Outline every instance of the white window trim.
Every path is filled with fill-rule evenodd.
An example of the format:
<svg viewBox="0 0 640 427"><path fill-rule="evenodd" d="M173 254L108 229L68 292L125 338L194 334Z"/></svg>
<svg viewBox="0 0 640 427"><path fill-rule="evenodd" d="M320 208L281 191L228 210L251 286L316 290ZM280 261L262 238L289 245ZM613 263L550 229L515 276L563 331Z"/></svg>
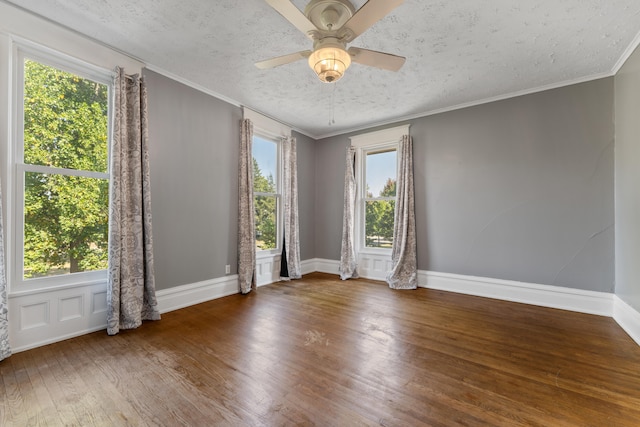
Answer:
<svg viewBox="0 0 640 427"><path fill-rule="evenodd" d="M286 125L243 106L243 117L246 119L250 119L254 127L254 133L272 138L283 138L291 136L291 128Z"/></svg>
<svg viewBox="0 0 640 427"><path fill-rule="evenodd" d="M276 145L276 168L277 172L276 187L277 193L261 193L263 192L254 193L254 197L262 195L267 196L275 196L277 209L276 214L276 247L272 249L267 249L261 250L256 248L256 258L263 258L281 254L282 250L281 244L283 235L282 224L282 218L283 214L282 207L282 150L281 137L270 136L258 129L257 131L254 131L254 137L256 136L266 140L274 142Z"/></svg>
<svg viewBox="0 0 640 427"><path fill-rule="evenodd" d="M282 251L281 243L283 236L282 187L283 189L282 174L283 165L282 158L282 148L281 139L290 137L292 131L290 127L282 123L261 114L243 106L243 118L250 119L253 124L254 130L254 136L258 136L276 142L277 148L277 168L278 172L277 185L279 192L276 196L278 201L277 206L277 222L276 249L260 250L256 249L256 259L272 258L280 255Z"/></svg>
<svg viewBox="0 0 640 427"><path fill-rule="evenodd" d="M365 242L364 230L365 222L365 213L364 204L365 194L363 193L366 180L366 153L374 151L382 151L386 149L398 149L400 141L403 135L409 134L410 124L399 126L382 130L357 135L350 137L351 145L356 148L356 181L357 183L355 216L356 220L354 237L358 254L362 254L390 256L392 249L366 247Z"/></svg>
<svg viewBox="0 0 640 427"><path fill-rule="evenodd" d="M10 234L8 248L13 248L8 255L7 269L10 295L27 294L44 290L62 289L105 282L107 278L107 270L100 270L29 279L25 280L23 276L24 250L24 172L57 173L94 178L109 179L109 172L78 171L46 166L24 164L23 158L24 148L23 122L24 116L22 101L24 97L24 62L26 58L72 73L108 86L109 90L108 143L108 156L110 155L111 135L113 120L113 87L114 71L98 67L70 56L30 42L13 42L12 53L12 99L10 151L9 155L11 180L9 200L11 219L9 230Z"/></svg>

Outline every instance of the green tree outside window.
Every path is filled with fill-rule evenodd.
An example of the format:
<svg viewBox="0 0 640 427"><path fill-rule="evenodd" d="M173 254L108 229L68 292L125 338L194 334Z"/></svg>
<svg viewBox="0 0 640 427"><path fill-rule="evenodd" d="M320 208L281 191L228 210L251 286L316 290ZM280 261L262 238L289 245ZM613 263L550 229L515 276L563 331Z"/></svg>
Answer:
<svg viewBox="0 0 640 427"><path fill-rule="evenodd" d="M366 246L370 247L391 248L393 244L394 214L395 210L395 200L367 200L365 206L365 232ZM388 178L383 188L380 192L379 197L395 197L396 193L396 180ZM366 197L370 198L374 197L369 190Z"/></svg>
<svg viewBox="0 0 640 427"><path fill-rule="evenodd" d="M277 245L276 239L277 237L277 197L274 195L257 195L254 199L255 222L256 238L256 248L260 250L276 249ZM266 178L263 174L256 159L253 159L254 179L254 192L259 193L276 193L276 186L273 175L269 174Z"/></svg>
<svg viewBox="0 0 640 427"><path fill-rule="evenodd" d="M86 171L106 174L108 167L108 86L32 60L25 60L24 65L24 191L24 279L29 278L104 269L107 265L108 215L108 178L84 176ZM30 165L43 166L44 170L34 171Z"/></svg>

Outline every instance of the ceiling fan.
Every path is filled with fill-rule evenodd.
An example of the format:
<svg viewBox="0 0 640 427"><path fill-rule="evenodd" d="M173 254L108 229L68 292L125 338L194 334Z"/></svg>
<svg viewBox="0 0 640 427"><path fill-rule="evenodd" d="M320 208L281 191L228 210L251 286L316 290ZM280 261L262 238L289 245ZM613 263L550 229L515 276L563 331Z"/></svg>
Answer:
<svg viewBox="0 0 640 427"><path fill-rule="evenodd" d="M307 58L309 65L323 82L332 83L340 79L352 62L397 72L405 62L405 57L356 47L345 46L401 4L405 0L369 0L358 10L347 0L311 0L305 9L304 14L289 0L266 0L266 2L313 41L313 50L306 50L257 62L256 66L261 69L268 69Z"/></svg>

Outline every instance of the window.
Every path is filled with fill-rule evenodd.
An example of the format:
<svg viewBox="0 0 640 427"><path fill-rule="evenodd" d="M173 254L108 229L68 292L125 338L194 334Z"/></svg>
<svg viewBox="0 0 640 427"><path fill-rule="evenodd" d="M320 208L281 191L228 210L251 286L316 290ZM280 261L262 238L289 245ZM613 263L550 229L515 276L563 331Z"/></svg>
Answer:
<svg viewBox="0 0 640 427"><path fill-rule="evenodd" d="M374 132L350 137L352 145L356 148L356 176L358 192L358 201L356 207L356 245L360 252L390 253L393 245L393 237L396 191L397 169L398 158L397 154L398 144L403 135L408 133L409 125Z"/></svg>
<svg viewBox="0 0 640 427"><path fill-rule="evenodd" d="M280 208L279 161L279 144L276 140L254 134L252 151L253 155L254 190L255 228L256 234L256 250L276 250L279 246L279 212Z"/></svg>
<svg viewBox="0 0 640 427"><path fill-rule="evenodd" d="M111 75L107 72L77 63L64 61L51 55L18 50L16 76L16 145L15 153L16 193L16 278L19 283L36 282L59 283L71 274L100 271L107 268L108 216L108 191L109 185L108 160Z"/></svg>
<svg viewBox="0 0 640 427"><path fill-rule="evenodd" d="M390 249L393 243L394 216L396 189L396 177L397 149L388 149L384 151L365 150L364 174L365 178L365 193L363 198L365 217L364 225L365 231L364 235L365 239L364 243L365 247L385 248Z"/></svg>
<svg viewBox="0 0 640 427"><path fill-rule="evenodd" d="M256 249L260 259L273 259L279 255L280 244L282 240L281 185L281 138L291 135L291 129L287 126L268 117L244 107L242 116L252 121L254 128L254 134L252 142L252 146L254 181L254 199L256 242Z"/></svg>

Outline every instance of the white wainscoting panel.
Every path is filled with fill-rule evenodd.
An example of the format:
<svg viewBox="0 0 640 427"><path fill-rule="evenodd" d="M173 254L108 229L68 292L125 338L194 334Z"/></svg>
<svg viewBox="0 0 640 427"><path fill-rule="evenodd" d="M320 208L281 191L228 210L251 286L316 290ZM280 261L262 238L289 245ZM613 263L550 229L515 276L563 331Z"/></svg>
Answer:
<svg viewBox="0 0 640 427"><path fill-rule="evenodd" d="M106 283L94 283L62 289L45 290L38 292L17 293L9 295L9 309L10 343L14 353L45 345L106 328L107 298ZM195 283L178 286L156 292L160 312L164 313L222 297L239 293L238 275L231 275ZM258 287L279 281L280 263L280 255L260 258L257 263ZM317 259L301 261L302 274L308 274L317 270ZM337 262L327 260L323 265L333 265L331 272L337 272Z"/></svg>
<svg viewBox="0 0 640 427"><path fill-rule="evenodd" d="M107 304L107 293L105 288L105 292L96 292L92 294L91 311L92 314L97 315L95 314L105 313L105 318L106 320Z"/></svg>
<svg viewBox="0 0 640 427"><path fill-rule="evenodd" d="M360 253L358 256L358 272L360 277L375 280L385 281L387 274L392 268L391 253Z"/></svg>
<svg viewBox="0 0 640 427"><path fill-rule="evenodd" d="M102 282L60 289L55 289L24 293L10 294L8 299L9 303L9 327L10 341L13 352L18 352L92 332L102 329L106 329L106 283Z"/></svg>
<svg viewBox="0 0 640 427"><path fill-rule="evenodd" d="M84 316L84 295L76 295L71 297L61 298L59 300L59 321L62 322L75 319L80 318Z"/></svg>
<svg viewBox="0 0 640 427"><path fill-rule="evenodd" d="M258 287L270 284L280 280L280 266L281 254L276 255L258 256L256 260L256 274L257 278L256 282Z"/></svg>
<svg viewBox="0 0 640 427"><path fill-rule="evenodd" d="M31 329L42 327L45 327L50 324L50 301L47 300L38 302L30 304L24 304L20 306L20 322L18 325L19 331L25 331Z"/></svg>
<svg viewBox="0 0 640 427"><path fill-rule="evenodd" d="M391 268L391 261L390 257L371 255L367 254L359 257L357 269L359 277L375 280L386 280L386 274ZM310 266L313 265L314 269L308 272L313 271L339 275L339 261L319 258L316 258L311 260L307 260Z"/></svg>

